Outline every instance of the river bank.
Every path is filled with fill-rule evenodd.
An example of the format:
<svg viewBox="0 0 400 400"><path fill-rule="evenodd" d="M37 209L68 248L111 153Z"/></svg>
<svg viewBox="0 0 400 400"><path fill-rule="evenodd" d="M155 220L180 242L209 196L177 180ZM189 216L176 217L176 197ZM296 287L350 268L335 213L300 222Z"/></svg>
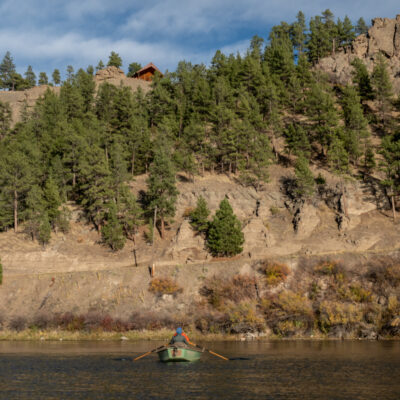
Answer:
<svg viewBox="0 0 400 400"><path fill-rule="evenodd" d="M70 342L87 341L110 341L114 342L121 341L169 341L174 331L170 329L162 329L154 331L145 330L141 331L114 332L96 331L68 331L60 329L45 330L33 329L27 329L20 331L16 331L7 329L0 332L0 342L9 341L66 341ZM354 340L369 341L373 340L394 341L399 341L400 337L386 336L380 336L374 339L355 337L340 338L322 334L317 332L309 336L298 336L289 338L274 334L261 332L257 333L237 334L209 333L204 333L188 330L187 333L192 342L228 342L251 341L323 341Z"/></svg>

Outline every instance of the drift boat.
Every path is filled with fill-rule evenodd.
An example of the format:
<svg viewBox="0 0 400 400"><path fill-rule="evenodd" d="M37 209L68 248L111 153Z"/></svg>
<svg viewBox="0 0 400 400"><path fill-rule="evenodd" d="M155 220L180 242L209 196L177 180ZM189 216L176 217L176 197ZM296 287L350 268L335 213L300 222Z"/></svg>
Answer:
<svg viewBox="0 0 400 400"><path fill-rule="evenodd" d="M165 362L182 362L184 361L189 362L196 361L200 359L204 349L200 350L196 350L191 348L173 345L169 345L157 351L160 361Z"/></svg>

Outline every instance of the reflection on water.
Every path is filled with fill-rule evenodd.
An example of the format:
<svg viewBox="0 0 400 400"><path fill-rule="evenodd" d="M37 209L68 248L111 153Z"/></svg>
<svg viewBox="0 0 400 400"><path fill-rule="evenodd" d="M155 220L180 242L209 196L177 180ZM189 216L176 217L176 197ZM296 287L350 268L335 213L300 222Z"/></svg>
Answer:
<svg viewBox="0 0 400 400"><path fill-rule="evenodd" d="M198 363L161 364L154 354L135 362L130 361L136 356L162 344L157 342L119 343L60 343L0 342L0 399L175 399L352 399L400 399L400 342L285 342L227 343L208 343L207 347L236 360L225 361L206 353Z"/></svg>

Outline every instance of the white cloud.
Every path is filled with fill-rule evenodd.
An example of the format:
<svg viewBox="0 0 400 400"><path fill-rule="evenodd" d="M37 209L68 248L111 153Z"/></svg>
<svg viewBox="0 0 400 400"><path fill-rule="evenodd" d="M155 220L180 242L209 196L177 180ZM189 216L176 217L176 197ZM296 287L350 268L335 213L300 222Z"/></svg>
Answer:
<svg viewBox="0 0 400 400"><path fill-rule="evenodd" d="M146 2L136 0L1 0L0 7L2 22L0 29L0 55L9 49L16 61L21 60L26 64L38 65L40 69L53 68L54 63L58 62L57 68L63 69L69 64L79 67L97 63L100 58L106 62L111 51L118 51L125 63L125 68L131 60L145 63L152 61L163 69L174 69L179 60L185 59L194 63L208 62L219 46L224 53L246 52L250 38L255 32L267 38L269 27L282 21L292 22L298 10L302 10L308 18L330 8L338 18L348 14L354 21L362 15L368 23L370 18L377 16L394 17L400 10L397 0L386 0L377 7L375 0L332 1L324 0L221 0L150 0Z"/></svg>

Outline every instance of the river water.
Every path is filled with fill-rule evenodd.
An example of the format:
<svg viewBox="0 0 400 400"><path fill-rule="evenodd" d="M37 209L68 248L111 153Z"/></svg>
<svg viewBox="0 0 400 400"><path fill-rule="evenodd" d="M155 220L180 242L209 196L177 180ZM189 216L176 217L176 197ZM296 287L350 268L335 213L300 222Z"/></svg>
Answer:
<svg viewBox="0 0 400 400"><path fill-rule="evenodd" d="M253 342L225 342L207 343L207 347L232 359L225 361L206 353L199 362L192 363L176 363L164 364L159 362L157 355L152 354L136 362L131 362L134 357L162 344L158 342L138 342L0 342L0 399L10 400L19 399L143 399L304 399L361 399L400 400L400 342L376 342L342 341L325 342L309 341Z"/></svg>

